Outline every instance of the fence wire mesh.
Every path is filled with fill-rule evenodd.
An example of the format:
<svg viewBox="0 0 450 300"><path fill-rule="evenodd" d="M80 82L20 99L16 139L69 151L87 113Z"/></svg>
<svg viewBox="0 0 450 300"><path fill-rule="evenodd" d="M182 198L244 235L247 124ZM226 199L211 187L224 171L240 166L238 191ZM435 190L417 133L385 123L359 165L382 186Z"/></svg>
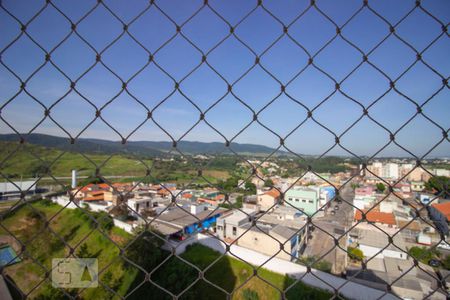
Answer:
<svg viewBox="0 0 450 300"><path fill-rule="evenodd" d="M0 110L3 131L15 133L14 151L3 151L0 164L0 176L21 191L19 199L3 213L0 224L4 241L16 245L17 255L30 265L29 274L15 274L14 265L2 268L2 273L8 285L14 287L17 298L46 298L40 294L45 287L51 285L52 268L47 257L37 256L36 248L44 247L41 239L44 235L49 245L58 244L60 257L82 257L81 247L94 234L102 247L114 248L117 253L106 262L100 263L98 284L105 293L96 297L128 299L139 295L153 299L168 297L175 299L200 297L191 291L198 286L217 289L224 298L245 298L242 292L255 278L277 291L277 298L294 298L290 294L302 281L329 290L329 298L390 298L393 294L393 286L408 274L424 274L433 280L423 298L447 298L446 278L421 262L422 257L413 257L400 273L382 284L375 295L363 288L360 295L344 293L346 289L355 288L358 277L367 273L368 265L377 261L375 256L391 249L410 257L406 248L396 244L396 239L418 221L434 229L440 236L440 240L429 247L434 251L445 238L445 232L429 217L427 209L440 198L449 198L447 185L426 204L407 200L395 187L419 168L431 178L435 177L423 162L437 148L449 143L448 129L426 113L426 108L439 94L448 91L448 63L437 66L428 61L427 54L437 43L449 43L448 23L428 9L429 1L413 1L395 22L378 10L375 1L360 1L344 18L324 9L322 1L310 1L291 13L293 17L287 21L277 13L277 7L285 5L261 0L238 3L239 18L232 18L213 1L195 1L182 4L181 12L167 11L165 1L149 1L140 3L132 17L125 18L112 1L101 0L72 4L84 7L78 15L63 9L60 1L48 0L39 4L39 8L24 16L12 1L0 1L1 18L15 25L8 32L8 40L1 45L0 64L19 88L9 96L2 96ZM149 160L130 151L127 155L140 163L140 180L124 188L102 173L117 156L111 152L105 161L80 151L79 155L118 198L114 210L131 212L142 224L129 241L109 232L104 225L109 219L109 215L96 214L79 203L79 195L85 191L86 185L74 190L63 180L52 174L55 165L66 153L77 150L77 141L95 124L104 124L112 131L110 139L119 139L125 149L137 132L150 124L163 132L173 145L165 155L181 157L195 167L196 175L176 191L159 176L158 169L167 167L165 159ZM269 177L260 171L262 165L282 152L301 161L303 171L287 189L272 186L281 199L256 217L243 208L234 208L251 221L232 241L207 230L203 234L223 246L224 252L205 266L179 254L184 242L170 244L160 231L162 224L159 220L164 213L176 208L199 224L222 211L222 207L216 207L201 218L179 204L186 188L200 179L224 195L224 202L233 207L230 197L252 179L266 181ZM264 215L279 205L299 209L285 195L309 174L313 174L334 189L333 203L338 201L350 208L342 221L343 228L338 234L320 219L324 205L306 218L303 226L287 232L275 235L264 227ZM226 189L204 173L211 161L203 162L186 153L178 145L200 126L218 134L228 153L249 170L238 187ZM305 271L281 287L264 270L273 260L282 255L297 259L290 250L291 238L305 231L316 231L332 246L305 263ZM387 240L375 254L364 259L352 273L341 271L344 279L316 271L317 266L330 252L347 262L349 236L361 223L384 234ZM287 143L310 121L333 138L334 142L312 160L291 149ZM338 186L315 169L315 164L338 148L361 165L361 169ZM425 118L442 136L420 156L397 139L402 130L418 118ZM395 145L417 162L411 169L394 180L388 180L369 167L384 150ZM235 142L251 127L256 125L265 129L264 134L278 141L276 147L257 163L233 147ZM342 142L349 133L363 121L368 121L390 139L368 155L360 155ZM417 111L394 131L372 115L372 109L389 94L394 94ZM181 96L198 117L193 123L177 135L168 129L164 120L155 116L175 94ZM357 118L341 131L336 130L315 116L321 107L329 104L337 94L359 109ZM242 237L256 230L280 247L257 265L232 252ZM147 215L127 201L141 184L148 181L158 182L169 204L153 215ZM49 179L70 196L70 203L44 214L27 195L38 183ZM401 224L394 233L369 218L370 212L376 212L380 204L393 198L400 199L415 215ZM44 166L33 185L24 189L7 174L4 168L20 150ZM302 110L295 127L282 134L262 120L262 115L269 112L276 101L284 97ZM422 101L411 96L408 90L398 88L398 83L416 67L424 68L440 79L440 84ZM45 151L27 147L30 136L46 124L59 128L67 139L66 151L47 157ZM368 209L357 208L349 194L350 186L367 175L384 184L388 191ZM236 89L250 84L247 80L256 69L280 89L259 108L255 108ZM385 86L378 96L366 102L353 95L344 85L362 68L370 68ZM330 82L334 87L312 106L290 91L290 87L311 70L324 82ZM249 117L240 129L232 134L216 125L211 115L231 96ZM186 82L198 80L195 75L206 67L212 79L222 82L216 98L206 106L199 104L199 98L182 90ZM281 42L288 40L299 53L299 67L289 77L264 61ZM414 59L394 76L372 58L386 44L394 41L403 47L402 55L414 55ZM166 76L171 86L163 92L150 89L145 92L157 100L153 106L132 88L135 81L150 67ZM88 107L91 114L75 133L54 113L66 105L66 99L75 96ZM207 274L214 268L224 268L222 261L227 254L237 259L251 272L235 287ZM133 128L121 129L113 119L108 118L108 109L126 95L127 105L138 105L143 117ZM349 38L346 33L357 18L370 18L385 32L369 47L362 47L360 41ZM63 212L77 206L86 223L92 224L82 239L73 242L71 235L57 226ZM235 64L245 67L232 79L215 65L213 56L228 42L236 43L240 48ZM435 28L434 35L424 36L421 47L402 35L399 29L414 15L420 15ZM99 75L99 69L115 78L116 87L103 95L101 104L82 88L84 78ZM118 60L143 52L146 58L133 72L125 72L110 65L108 56L122 41L127 47L139 49L132 53L120 52L115 54ZM78 39L81 54L90 57L90 63L76 71L64 66L54 58L69 47L73 38ZM67 27L68 31L62 36L55 36L52 47L39 36L43 34L32 27L50 11L58 17L55 26ZM330 65L338 63L343 58L336 56L324 63L317 63L321 56L337 42L344 44L357 64L341 62L347 69L340 76L331 71ZM6 111L24 96L30 99L32 109L42 114L26 131L18 125L27 115L8 117ZM52 102L36 95L44 79L41 72L48 68L62 76L57 86L65 91ZM319 20L328 27L306 28L306 35L328 34L313 50L291 31L306 18ZM30 237L12 229L9 217L19 214L24 207L34 215L36 230ZM186 267L171 271L194 276L172 290L160 280L163 268L174 267L173 259ZM126 290L120 289L122 283L111 280L120 263L126 264L129 272L140 273L142 281ZM40 49L41 57L35 60L24 55L29 71L27 75L7 59L20 46L25 47L24 54L32 48ZM251 32L272 22L279 30L276 36L266 36L267 44L261 45L243 37L242 31ZM200 47L198 37L192 38L190 24L201 21L206 31L211 21L217 29L212 36L204 35L210 47ZM89 288L52 290L56 298L84 298ZM144 25L159 38L151 46L132 29ZM190 66L169 65L159 61L184 58L197 60ZM93 41L85 34L103 26L107 28L100 40ZM266 24L252 23L251 19L257 14L263 15ZM170 50L175 42L185 44L187 51ZM97 14L103 14L109 20L108 24L96 23ZM155 290L150 294L143 295L138 292L149 285ZM168 250L167 255L154 252L161 244ZM28 279L26 286L14 280L15 275ZM171 28L171 33L164 37L162 26ZM371 28L359 28L366 35L372 35ZM160 257L151 263L141 257ZM353 221L355 212L360 214L359 220ZM151 19L159 19L156 29ZM206 88L209 82L196 82ZM257 82L250 88L261 88ZM221 53L223 58L234 53ZM319 297L319 293L304 297Z"/></svg>

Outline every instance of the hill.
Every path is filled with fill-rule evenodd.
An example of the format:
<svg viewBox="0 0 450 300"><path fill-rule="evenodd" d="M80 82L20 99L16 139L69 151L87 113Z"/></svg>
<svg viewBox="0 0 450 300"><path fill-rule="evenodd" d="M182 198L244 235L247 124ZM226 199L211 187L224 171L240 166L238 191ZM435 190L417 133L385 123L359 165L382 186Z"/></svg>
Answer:
<svg viewBox="0 0 450 300"><path fill-rule="evenodd" d="M42 134L31 134L29 135L24 135L26 142L30 144L67 151L86 153L119 154L119 153L126 154L127 153L142 156L163 156L169 152L173 147L172 142L164 141L129 141L124 145L119 141L114 141L99 139L78 138L73 145L68 138ZM224 143L214 142L180 141L176 146L182 153L194 155L199 154L229 154L231 153ZM262 155L272 153L275 149L262 145L231 143L230 147L236 152L242 154ZM5 141L10 142L19 141L19 137L15 134L1 134L0 141ZM178 154L175 150L172 154Z"/></svg>

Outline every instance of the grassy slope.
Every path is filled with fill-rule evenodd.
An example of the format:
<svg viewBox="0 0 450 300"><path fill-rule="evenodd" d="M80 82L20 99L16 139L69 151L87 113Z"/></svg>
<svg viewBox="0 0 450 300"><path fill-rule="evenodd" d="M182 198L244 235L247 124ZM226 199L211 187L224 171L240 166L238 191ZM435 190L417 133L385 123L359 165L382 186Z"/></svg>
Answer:
<svg viewBox="0 0 450 300"><path fill-rule="evenodd" d="M88 245L89 252L96 255L99 261L99 269L107 268L100 278L109 270L113 275L113 281L119 282L118 290L121 294L125 294L136 275L137 271L132 269L125 269L123 261L118 259L119 249L106 237L91 227L85 217L75 210L65 209L61 211L61 206L53 204L45 205L39 201L32 204L34 208L45 214L47 220L52 219L49 223L49 228L65 240L72 248L82 241ZM43 222L29 217L31 207L25 206L9 216L1 223L27 246L27 251L40 263L50 270L52 258L67 257L69 250L56 236L46 229ZM15 282L23 292L27 293L43 279L45 275L43 269L26 256L22 256L23 262L7 267L5 271ZM86 289L82 295L87 299L106 299L110 297L105 289L101 287ZM108 234L110 238L122 246L132 237L122 230L114 227ZM50 283L46 281L30 294L34 297L49 288ZM4 236L9 234L1 228L0 235Z"/></svg>
<svg viewBox="0 0 450 300"><path fill-rule="evenodd" d="M205 271L205 279L218 286L229 293L234 291L232 299L243 299L243 291L247 289L254 291L258 294L260 300L280 299L280 291L283 291L296 281L292 278L263 269L258 270L258 275L260 278L253 276L253 268L249 264L228 256L225 256L216 261L213 266ZM175 294L180 294L183 290L194 282L198 277L198 273L195 269L176 258L171 258L152 275L151 279L159 285ZM203 271L221 255L218 252L199 244L193 244L180 256L184 259L195 265ZM181 299L226 299L226 295L224 292L203 280L201 280L196 283L183 294ZM327 292L307 286L302 283L296 283L287 293L287 299L329 299L331 295ZM171 299L170 296L147 283L142 286L134 293L130 295L130 299L141 299L150 294L154 295L159 299ZM142 282L142 276L139 276L134 286Z"/></svg>
<svg viewBox="0 0 450 300"><path fill-rule="evenodd" d="M119 249L107 238L97 230L93 230L84 214L79 211L66 209L61 210L61 206L39 202L34 202L33 207L44 214L49 223L49 228L62 238L72 247L82 243L87 243L89 252L99 259L99 270L107 267L100 277L103 281L105 273L109 270L112 274L112 280L108 283L109 287L117 282L115 290L121 295L125 295L142 282L138 270L132 267L125 268L124 262L118 257ZM268 284L258 277L252 277L253 271L252 266L233 258L224 256L205 272L205 278L229 292L239 288L234 294L233 299L242 299L243 290L250 289L258 293L260 299L278 299L280 294L278 289L283 290L294 282L291 278L264 269L258 270L258 275L272 284ZM44 226L44 222L30 217L31 207L25 206L4 219L2 223L10 232L27 245L27 250L33 257L47 268L51 268L51 259L57 257L66 257L70 250ZM152 280L175 293L179 293L196 279L198 272L178 259L172 258L152 274ZM45 282L32 292L33 287L39 284L45 275L43 269L26 256L22 256L23 262L7 267L5 271L25 293L31 292L32 297L46 291L51 283ZM203 270L218 258L220 254L204 246L197 244L188 248L182 257ZM186 293L184 299L191 299L196 296L200 299L225 299L225 293L203 281L199 281L190 290L194 293ZM326 292L298 283L287 294L288 299L328 299L330 295ZM163 300L167 295L153 287L144 287L131 294L131 299L140 299L152 294ZM111 297L105 289L101 287L86 289L81 295L86 299L107 299ZM130 235L115 227L108 233L108 237L123 247L130 239ZM0 233L0 237L10 235L2 229Z"/></svg>

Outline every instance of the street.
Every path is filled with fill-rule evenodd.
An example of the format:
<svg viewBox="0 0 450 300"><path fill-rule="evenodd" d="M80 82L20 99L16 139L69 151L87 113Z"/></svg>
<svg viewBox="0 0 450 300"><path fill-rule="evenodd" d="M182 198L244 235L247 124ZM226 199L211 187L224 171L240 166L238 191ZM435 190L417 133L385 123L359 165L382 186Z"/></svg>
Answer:
<svg viewBox="0 0 450 300"><path fill-rule="evenodd" d="M324 217L314 217L312 221L314 227L310 235L310 239L303 254L305 256L311 256L320 257L328 252L330 252L321 259L329 262L333 265L332 269L332 273L339 274L345 270L346 266L347 253L337 247L335 244L334 238L339 239L339 244L341 248L346 249L347 245L347 237L341 238L345 231L351 226L353 219L353 207L347 203L353 203L354 196L354 192L349 185L343 188L340 192L340 197L344 200L339 203L336 200L332 201L330 207L326 208ZM335 206L339 206L337 210L334 209ZM335 211L334 216L330 211Z"/></svg>

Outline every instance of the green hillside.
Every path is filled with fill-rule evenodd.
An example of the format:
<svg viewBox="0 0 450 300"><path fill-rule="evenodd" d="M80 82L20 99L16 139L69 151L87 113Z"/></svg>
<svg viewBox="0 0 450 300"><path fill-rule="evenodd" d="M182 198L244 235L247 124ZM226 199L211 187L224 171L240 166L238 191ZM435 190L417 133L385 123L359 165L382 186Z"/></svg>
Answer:
<svg viewBox="0 0 450 300"><path fill-rule="evenodd" d="M146 167L144 163L150 167L153 162L149 159L139 160L130 156L120 155L114 155L110 158L109 154L83 154L63 151L51 148L26 144L20 145L16 143L8 142L0 142L0 158L3 163L0 167L1 172L5 175L11 178L30 178L47 173L48 169L54 177L71 177L71 170L76 169L80 176L89 176L95 173L96 165L101 168L101 174L106 176L111 175L144 176L146 171Z"/></svg>
<svg viewBox="0 0 450 300"><path fill-rule="evenodd" d="M62 150L29 144L22 144L0 141L0 172L12 180L23 178L35 178L39 176L48 178L50 173L55 177L60 177L59 181L66 183L70 182L71 170L76 169L82 182L96 173L96 167L100 169L100 174L105 177L114 176L111 180L116 181L144 180L149 181L176 181L180 183L196 183L203 184L207 181L197 177L197 171L200 166L204 167L203 175L208 181L215 182L229 177L229 172L233 170L236 163L234 159L218 157L209 162L187 162L178 156L172 162L159 158L153 159L124 154L112 154L67 152ZM152 178L148 177L144 178L148 169L150 169ZM48 179L43 181L51 183L53 179Z"/></svg>
<svg viewBox="0 0 450 300"><path fill-rule="evenodd" d="M94 229L93 223L90 218L79 209L75 210L67 209L61 210L61 206L52 203L48 201L40 201L32 204L34 210L29 206L25 206L6 216L2 223L8 232L1 228L0 233L0 241L10 244L22 259L22 261L5 268L5 274L10 277L23 293L30 293L30 298L43 297L40 299L58 299L49 281L40 282L45 278L45 271L40 265L50 270L52 266L52 258L68 257L69 249L65 244L75 248L75 253L80 257L97 257L100 269L105 268L100 278L112 285L120 295L124 295L137 274L137 270L125 265L124 261L117 259L119 250L112 241L123 247L132 236L117 227L111 227L111 222L102 222L100 228L104 233ZM100 287L86 289L82 294L83 299L109 299L112 295L106 288ZM16 240L10 238L10 231L15 237L27 245L26 253L21 254L20 245ZM103 214L98 214L90 213L98 220L107 217ZM47 230L45 220L50 220ZM49 294L55 298L48 298ZM80 248L85 248L84 252ZM39 287L33 290L35 286Z"/></svg>

